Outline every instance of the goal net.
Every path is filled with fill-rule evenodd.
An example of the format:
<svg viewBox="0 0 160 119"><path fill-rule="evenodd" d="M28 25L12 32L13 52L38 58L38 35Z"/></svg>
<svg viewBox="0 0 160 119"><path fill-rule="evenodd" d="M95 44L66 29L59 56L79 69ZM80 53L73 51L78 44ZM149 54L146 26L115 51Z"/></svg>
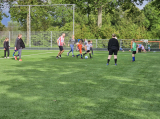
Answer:
<svg viewBox="0 0 160 119"><path fill-rule="evenodd" d="M150 41L146 40L143 40L139 41L135 41L137 45L140 44L144 46L146 50L147 48L148 50L148 45L150 45L150 48L153 49L160 49L160 41ZM131 48L132 46L132 41L131 43Z"/></svg>

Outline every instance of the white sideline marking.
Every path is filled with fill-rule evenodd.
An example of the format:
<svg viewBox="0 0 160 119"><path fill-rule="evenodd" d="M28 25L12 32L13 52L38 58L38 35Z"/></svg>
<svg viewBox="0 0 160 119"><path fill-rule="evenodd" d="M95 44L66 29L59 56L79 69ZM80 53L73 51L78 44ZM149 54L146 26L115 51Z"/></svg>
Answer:
<svg viewBox="0 0 160 119"><path fill-rule="evenodd" d="M44 53L40 53L28 55L23 55L20 57L28 56L37 55L49 53L54 53L52 52L48 52ZM1 59L9 59L7 58L0 58ZM8 58L11 59L15 57L13 57Z"/></svg>
<svg viewBox="0 0 160 119"><path fill-rule="evenodd" d="M27 55L22 55L22 57L27 56L31 56L34 55L32 56L37 55L49 53L55 53L53 52L48 52L44 53L40 53ZM104 54L108 55L108 51L105 52L105 51L101 52L95 52L95 54L99 53L100 54ZM131 53L117 53L120 54L133 54ZM156 54L154 55L159 54L160 54L160 53L148 53L151 54ZM146 53L136 53L139 54L148 54ZM7 58L0 58L1 59L9 59ZM15 57L13 57L8 58L11 59Z"/></svg>

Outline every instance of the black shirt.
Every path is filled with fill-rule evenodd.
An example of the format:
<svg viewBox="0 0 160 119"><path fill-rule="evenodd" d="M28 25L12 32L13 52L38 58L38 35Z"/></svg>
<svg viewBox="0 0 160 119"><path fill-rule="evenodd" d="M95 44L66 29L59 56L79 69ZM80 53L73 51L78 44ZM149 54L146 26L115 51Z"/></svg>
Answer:
<svg viewBox="0 0 160 119"><path fill-rule="evenodd" d="M7 49L10 47L9 44L9 42L8 41L4 41L4 48Z"/></svg>
<svg viewBox="0 0 160 119"><path fill-rule="evenodd" d="M112 49L119 50L119 44L117 39L113 38L111 38L108 43L108 50Z"/></svg>

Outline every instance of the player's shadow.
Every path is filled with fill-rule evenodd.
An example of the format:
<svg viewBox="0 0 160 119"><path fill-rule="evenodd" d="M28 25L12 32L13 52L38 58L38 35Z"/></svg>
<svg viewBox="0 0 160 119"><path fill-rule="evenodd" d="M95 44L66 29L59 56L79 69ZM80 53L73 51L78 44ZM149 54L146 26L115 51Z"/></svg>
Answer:
<svg viewBox="0 0 160 119"><path fill-rule="evenodd" d="M103 118L107 118L112 119L119 118L123 119L125 118L129 119L142 118L148 117L140 113L142 112L151 113L155 112L158 113L159 106L158 98L159 90L155 90L155 87L149 82L152 81L143 77L136 77L128 75L127 76L127 72L122 71L126 69L116 68L123 74L119 74L114 67L110 67L111 70L105 69L99 66L90 67L91 64L86 63L86 60L80 60L70 59L66 61L67 57L60 59L56 59L53 56L48 58L41 58L40 61L27 61L17 65L13 64L10 66L16 69L15 70L9 69L7 70L7 75L13 77L9 80L5 80L1 81L0 86L7 86L6 93L0 93L0 100L9 107L8 110L11 108L10 105L14 107L18 106L19 108L15 110L15 118L22 116L33 118L38 118L39 114L41 114L41 118L45 118L46 114L49 114L48 118L81 118L96 118L94 119ZM8 118L12 116L4 112L4 114L8 115ZM156 84L156 81L153 80L152 83ZM139 73L143 73L140 69ZM156 86L159 87L160 83ZM114 68L115 72L112 72ZM140 80L144 78L146 80ZM33 115L29 115L32 113Z"/></svg>

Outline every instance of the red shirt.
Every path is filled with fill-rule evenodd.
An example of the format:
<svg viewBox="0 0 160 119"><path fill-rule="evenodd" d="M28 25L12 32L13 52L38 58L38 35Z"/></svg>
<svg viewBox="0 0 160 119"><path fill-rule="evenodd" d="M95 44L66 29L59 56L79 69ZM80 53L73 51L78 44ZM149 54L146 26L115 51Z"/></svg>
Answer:
<svg viewBox="0 0 160 119"><path fill-rule="evenodd" d="M62 36L61 35L58 39L58 44L59 46L63 46L64 41L64 37Z"/></svg>

